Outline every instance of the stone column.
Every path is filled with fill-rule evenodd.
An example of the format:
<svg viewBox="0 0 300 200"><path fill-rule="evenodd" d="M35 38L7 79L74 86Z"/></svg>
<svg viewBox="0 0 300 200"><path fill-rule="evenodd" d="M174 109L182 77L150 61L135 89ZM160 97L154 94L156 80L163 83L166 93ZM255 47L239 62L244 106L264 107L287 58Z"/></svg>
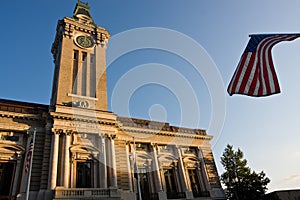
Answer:
<svg viewBox="0 0 300 200"><path fill-rule="evenodd" d="M157 192L164 190L162 188L162 186L160 172L159 165L158 161L157 150L156 151L157 145L155 144L151 144L153 152L153 164L154 168L153 170L155 171L153 171L155 175L155 185L157 186L156 188Z"/></svg>
<svg viewBox="0 0 300 200"><path fill-rule="evenodd" d="M64 158L64 171L63 186L66 188L70 187L69 186L70 170L70 138L71 133L69 130L67 133L66 131L64 138L65 136L65 142L64 147L65 145Z"/></svg>
<svg viewBox="0 0 300 200"><path fill-rule="evenodd" d="M25 163L26 157L26 150L28 149L25 149L23 155L22 153L23 159L22 157L23 163L20 170L21 170L21 179L20 188L21 200L23 197L21 196L24 196L25 199L26 193L26 188L28 183L27 179L28 181L28 176L25 172L25 168L26 162ZM23 144L27 146L25 147L28 147L30 143L30 140L28 136L27 135L27 140L26 144Z"/></svg>
<svg viewBox="0 0 300 200"><path fill-rule="evenodd" d="M178 146L176 146L178 157L178 164L179 174L182 185L182 189L184 189L181 191L187 191L188 189L187 181L186 177L185 170L182 158L181 151L180 147Z"/></svg>
<svg viewBox="0 0 300 200"><path fill-rule="evenodd" d="M22 155L21 155L17 153L15 153L14 158L15 161L16 159L16 166L15 175L13 183L13 188L12 195L16 195L17 189L18 181L20 174L21 171L22 173L21 166L21 161Z"/></svg>
<svg viewBox="0 0 300 200"><path fill-rule="evenodd" d="M211 190L210 183L209 184L209 179L205 164L204 160L204 156L202 151L200 147L198 147L198 157L200 160L200 164L201 172L203 179L203 181L205 186L204 190L205 188L205 191Z"/></svg>
<svg viewBox="0 0 300 200"><path fill-rule="evenodd" d="M186 197L186 199L194 199L192 191L190 189L189 185L190 185L188 181L189 181L188 173L187 170L184 165L183 161L180 147L176 146L176 147L178 151L178 155L179 159L178 164L180 166L178 166L182 181L183 192L184 191L185 191Z"/></svg>
<svg viewBox="0 0 300 200"><path fill-rule="evenodd" d="M111 174L110 179L111 187L116 188L117 188L117 176L116 163L115 146L114 142L115 136L116 135L109 137L110 141L111 159Z"/></svg>
<svg viewBox="0 0 300 200"><path fill-rule="evenodd" d="M192 191L191 184L189 176L188 168L185 166L184 165L184 169L186 177L187 185L187 189L188 191Z"/></svg>
<svg viewBox="0 0 300 200"><path fill-rule="evenodd" d="M137 180L134 176L135 170L134 163L136 162L136 158L134 157L136 157L135 150L134 151L135 147L133 143L129 143L131 151L130 152L131 155L130 160L131 165L130 166L130 171L132 183L132 187L134 192L137 192Z"/></svg>
<svg viewBox="0 0 300 200"><path fill-rule="evenodd" d="M196 172L198 177L199 177L200 186L200 190L202 191L206 191L206 186L205 186L203 174L201 170L202 170L200 166L200 162L197 162L197 168Z"/></svg>
<svg viewBox="0 0 300 200"><path fill-rule="evenodd" d="M74 180L75 165L74 163L75 161L75 156L72 152L71 156L72 154L71 158L71 162L70 175L70 188L75 188L76 186Z"/></svg>
<svg viewBox="0 0 300 200"><path fill-rule="evenodd" d="M130 142L127 142L126 145L126 156L127 166L127 170L129 181L129 188L130 192L133 192L133 188L132 175L130 161L130 157L129 148Z"/></svg>
<svg viewBox="0 0 300 200"><path fill-rule="evenodd" d="M50 170L48 186L49 189L54 190L56 186L57 182L57 173L58 161L59 143L59 134L62 133L62 130L54 130L52 137L51 148L52 152L51 150L50 161L51 161L50 166Z"/></svg>
<svg viewBox="0 0 300 200"><path fill-rule="evenodd" d="M107 188L107 173L106 156L106 146L105 144L106 136L102 134L100 136L100 146L99 161L99 165L100 183L100 188Z"/></svg>

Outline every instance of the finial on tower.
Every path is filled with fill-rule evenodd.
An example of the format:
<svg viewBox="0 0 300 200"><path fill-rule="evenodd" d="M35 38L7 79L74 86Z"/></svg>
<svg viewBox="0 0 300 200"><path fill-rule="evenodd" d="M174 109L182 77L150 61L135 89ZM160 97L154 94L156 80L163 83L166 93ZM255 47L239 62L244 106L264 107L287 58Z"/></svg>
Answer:
<svg viewBox="0 0 300 200"><path fill-rule="evenodd" d="M88 2L83 2L80 0L78 0L78 1L74 10L73 14L73 18L78 20L84 23L93 24L94 24L93 20L90 13L90 8L88 4Z"/></svg>

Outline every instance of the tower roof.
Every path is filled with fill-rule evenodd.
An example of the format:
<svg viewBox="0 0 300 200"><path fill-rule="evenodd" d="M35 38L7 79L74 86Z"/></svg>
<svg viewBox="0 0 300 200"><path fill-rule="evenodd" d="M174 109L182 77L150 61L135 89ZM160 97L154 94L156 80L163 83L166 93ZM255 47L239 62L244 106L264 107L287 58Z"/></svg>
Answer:
<svg viewBox="0 0 300 200"><path fill-rule="evenodd" d="M89 23L93 23L93 20L90 13L90 8L88 4L88 2L86 2L86 3L79 0L78 1L74 10L73 14L73 18L78 19L76 20L82 21L86 23L88 22Z"/></svg>

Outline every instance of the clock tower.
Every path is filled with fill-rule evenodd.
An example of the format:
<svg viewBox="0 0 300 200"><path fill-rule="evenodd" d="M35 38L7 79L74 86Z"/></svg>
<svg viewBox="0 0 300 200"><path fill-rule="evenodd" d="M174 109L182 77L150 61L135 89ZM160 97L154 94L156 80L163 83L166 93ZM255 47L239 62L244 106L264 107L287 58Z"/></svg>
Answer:
<svg viewBox="0 0 300 200"><path fill-rule="evenodd" d="M51 105L55 110L66 106L105 111L108 109L107 102L106 73L106 45L110 36L107 30L96 25L91 17L88 3L84 3L79 0L73 12L73 17L66 17L58 22L55 40L52 47L52 53L54 57L55 68L51 101Z"/></svg>

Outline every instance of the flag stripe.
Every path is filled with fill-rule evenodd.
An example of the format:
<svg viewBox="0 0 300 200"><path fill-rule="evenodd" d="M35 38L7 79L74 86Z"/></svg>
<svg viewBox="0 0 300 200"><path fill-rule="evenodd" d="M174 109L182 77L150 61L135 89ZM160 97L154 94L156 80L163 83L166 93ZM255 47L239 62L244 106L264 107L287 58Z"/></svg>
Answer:
<svg viewBox="0 0 300 200"><path fill-rule="evenodd" d="M246 73L242 81L242 82L241 86L239 90L241 91L245 91L247 84L251 83L252 81L251 77L252 69L253 68L245 67L243 68L247 68ZM253 65L255 61L256 53L251 53L250 56L249 61L247 65L247 66L252 65Z"/></svg>
<svg viewBox="0 0 300 200"><path fill-rule="evenodd" d="M273 38L268 38L262 43L262 47L260 48L259 46L259 49L261 56L260 55L261 60L260 67L262 71L261 78L263 85L262 84L263 90L263 94L271 94L278 91L275 91L274 86L274 80L272 75L271 72L274 67L272 59L271 50L274 45L283 40L285 40L285 37L275 37Z"/></svg>
<svg viewBox="0 0 300 200"><path fill-rule="evenodd" d="M248 78L249 80L247 81L244 89L243 92L248 93L255 80L256 76L254 76L258 73L256 73L256 69L253 67L254 68L249 68L251 69L251 73L250 73ZM252 60L249 64L249 66L252 66L256 64L254 63L258 61L257 60L256 53L254 52L250 54L252 54Z"/></svg>
<svg viewBox="0 0 300 200"><path fill-rule="evenodd" d="M243 75L247 65L248 65L250 58L251 60L252 53L244 53L243 57L242 55L241 61L238 67L237 72L234 77L234 83L230 89L232 91L238 92L239 90L242 79L238 77L243 77Z"/></svg>
<svg viewBox="0 0 300 200"><path fill-rule="evenodd" d="M33 141L33 139L31 139L27 154L26 159L25 168L25 172L28 173L30 167L31 159L32 154L34 146Z"/></svg>
<svg viewBox="0 0 300 200"><path fill-rule="evenodd" d="M245 61L247 57L248 56L243 55L241 59L237 69L236 70L234 75L228 88L228 91L230 93L229 91L234 91L236 90L236 86L238 81L238 76L239 78L243 67L241 67L245 65Z"/></svg>
<svg viewBox="0 0 300 200"><path fill-rule="evenodd" d="M300 34L261 34L259 35L252 35L242 56L239 63L237 68L231 80L227 90L230 95L237 94L242 94L252 96L265 96L275 94L280 92L279 84L274 65L272 58L272 48L278 43L282 41L291 41L299 37Z"/></svg>

